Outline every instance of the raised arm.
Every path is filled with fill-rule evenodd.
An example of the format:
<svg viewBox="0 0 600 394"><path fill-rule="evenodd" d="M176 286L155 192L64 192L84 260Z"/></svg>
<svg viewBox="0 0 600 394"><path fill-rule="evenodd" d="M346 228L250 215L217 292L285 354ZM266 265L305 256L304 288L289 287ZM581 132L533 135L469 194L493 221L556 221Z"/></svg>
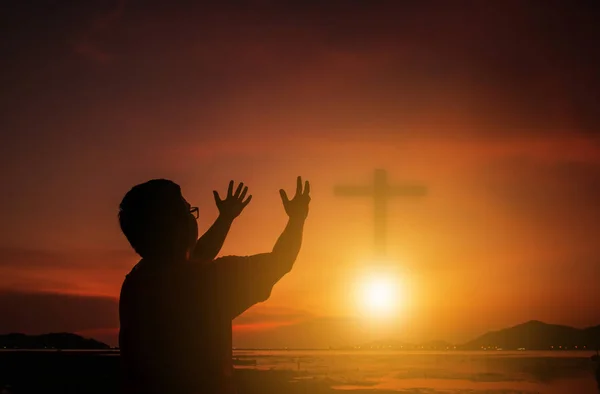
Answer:
<svg viewBox="0 0 600 394"><path fill-rule="evenodd" d="M301 248L304 224L307 217L310 199L310 185L308 181L305 182L304 192L302 189L302 182L301 177L297 177L297 185L296 194L292 200L289 200L285 191L281 188L280 193L285 210L289 218L287 225L275 244L270 255L271 259L269 270L274 277L278 280L292 269Z"/></svg>
<svg viewBox="0 0 600 394"><path fill-rule="evenodd" d="M192 259L202 261L211 261L217 256L221 249L232 224L235 218L239 215L252 199L251 195L244 200L248 191L248 187L243 187L243 183L239 184L234 195L233 190L234 181L230 181L226 198L222 200L217 191L213 191L214 198L220 214L213 224L198 240L194 248L192 255Z"/></svg>
<svg viewBox="0 0 600 394"><path fill-rule="evenodd" d="M285 210L289 217L287 225L275 244L271 252L244 257L236 256L227 256L217 260L216 268L224 280L223 288L227 294L223 297L228 299L232 319L236 317L255 304L267 300L270 296L273 286L286 274L292 269L301 248L304 224L308 214L310 185L307 181L302 191L302 179L298 176L296 194L293 199L289 200L284 190L280 190L280 192Z"/></svg>

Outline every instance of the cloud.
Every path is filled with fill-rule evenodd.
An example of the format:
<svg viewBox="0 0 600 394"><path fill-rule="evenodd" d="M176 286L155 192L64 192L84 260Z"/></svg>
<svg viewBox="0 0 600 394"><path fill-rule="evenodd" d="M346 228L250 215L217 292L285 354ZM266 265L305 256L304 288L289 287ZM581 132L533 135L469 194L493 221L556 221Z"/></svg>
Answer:
<svg viewBox="0 0 600 394"><path fill-rule="evenodd" d="M0 247L0 289L8 289L24 291L41 291L87 295L113 295L118 294L121 283L127 273L140 259L134 252L125 250L81 249L74 249L69 251L33 249L12 247Z"/></svg>
<svg viewBox="0 0 600 394"><path fill-rule="evenodd" d="M87 337L92 337L116 346L119 325L118 316L118 299L110 297L103 297L40 292L6 291L2 290L0 294L0 333L20 332L34 334L53 332L74 332ZM360 339L360 328L356 320L350 318L318 317L299 310L288 308L257 305L255 311L251 310L234 321L234 339L238 346L298 346L302 347L321 346L349 343Z"/></svg>
<svg viewBox="0 0 600 394"><path fill-rule="evenodd" d="M329 346L341 346L354 345L361 342L365 337L367 330L358 319L347 317L335 317L315 316L306 320L295 323L271 327L260 330L254 330L250 332L242 331L234 332L234 347L272 347L325 348Z"/></svg>
<svg viewBox="0 0 600 394"><path fill-rule="evenodd" d="M118 300L110 297L104 297L35 292L24 292L0 290L0 333L20 332L34 334L53 332L77 332L118 327Z"/></svg>
<svg viewBox="0 0 600 394"><path fill-rule="evenodd" d="M99 48L102 46L100 42L109 33L111 28L122 18L125 8L126 0L118 0L116 4L115 8L95 16L90 25L81 36L76 41L73 45L74 52L84 57L101 64L108 64L114 59L114 55L106 50Z"/></svg>
<svg viewBox="0 0 600 394"><path fill-rule="evenodd" d="M552 233L569 240L572 246L581 245L577 240L591 242L595 245L600 223L600 164L595 162L573 160L562 160L544 161L521 156L496 159L486 165L482 165L475 180L480 191L486 194L486 200L508 216L517 220L522 224L536 226L538 232L547 234Z"/></svg>
<svg viewBox="0 0 600 394"><path fill-rule="evenodd" d="M313 317L313 315L306 311L285 307L276 307L258 304L234 320L234 324L243 324L264 323L265 321L276 322L286 322L286 323L306 320Z"/></svg>
<svg viewBox="0 0 600 394"><path fill-rule="evenodd" d="M90 1L74 7L48 4L38 9L19 3L19 12L7 14L2 76L4 83L2 128L10 131L0 147L0 180L7 191L0 196L3 219L0 234L6 245L31 245L66 250L81 246L114 245L128 247L116 224L116 208L124 192L135 182L158 176L185 180L212 205L210 190L226 178L242 176L257 189L256 203L243 222L267 205L267 190L291 172L314 173L315 217L325 218L337 207L347 207L327 198L332 183L376 165L426 181L432 192L423 208L403 209L398 223L415 228L400 234L401 249L415 245L416 264L426 261L435 270L497 265L513 276L515 258L534 264L558 253L561 261L590 261L567 253L578 248L591 256L597 225L595 171L578 162L598 162L599 113L596 109L600 63L596 12L553 1L542 7L516 2L489 5L467 0L460 5L432 1L414 2L381 1L368 3L333 1L325 5L285 2L253 3L238 7L187 2L128 2L124 10L111 3ZM138 259L100 253L68 253L2 249L0 253L0 286L116 294L123 275ZM293 327L313 316L241 316L238 327ZM266 237L247 238L234 230L228 244L258 246ZM73 52L75 44L88 58L113 59L109 67L92 67ZM327 240L338 231L327 219L315 240ZM273 218L256 216L267 235ZM427 255L419 259L418 246L427 243Z"/></svg>
<svg viewBox="0 0 600 394"><path fill-rule="evenodd" d="M87 42L80 42L82 43L75 44L73 49L76 53L85 57L93 60L99 63L106 64L110 63L113 58L112 55L98 48Z"/></svg>
<svg viewBox="0 0 600 394"><path fill-rule="evenodd" d="M80 44L80 51L98 59L108 59L107 54L118 53L120 66L100 75L91 72L65 76L63 84L86 85L99 76L103 82L94 87L92 97L104 96L109 101L127 104L127 109L139 104L148 118L152 115L146 106L169 108L170 113L198 122L197 108L215 104L224 123L236 123L234 129L265 126L265 122L281 121L295 127L332 129L377 124L390 126L427 124L447 133L450 126L477 128L481 134L528 133L542 134L569 126L592 133L600 123L593 104L600 80L595 72L600 61L593 50L599 30L589 28L592 15L567 5L549 5L540 19L539 8L528 5L496 5L492 14L486 5L467 1L459 8L434 1L411 4L384 1L360 6L346 2L333 2L327 6L260 4L232 7L175 1L168 4L133 2L110 9L94 5L79 11L89 33L111 36L106 51L87 41ZM236 112L236 117L222 116Z"/></svg>
<svg viewBox="0 0 600 394"><path fill-rule="evenodd" d="M234 333L242 333L266 331L271 331L286 326L295 325L314 318L314 316L306 311L283 307L273 307L262 304L258 304L251 308L233 321L233 329Z"/></svg>
<svg viewBox="0 0 600 394"><path fill-rule="evenodd" d="M132 267L132 262L138 259L133 251L121 250L85 250L59 251L41 250L12 247L0 247L0 269L7 268L17 268L20 270L36 270L41 268L61 270L66 269L91 270L100 269L113 269L122 270Z"/></svg>

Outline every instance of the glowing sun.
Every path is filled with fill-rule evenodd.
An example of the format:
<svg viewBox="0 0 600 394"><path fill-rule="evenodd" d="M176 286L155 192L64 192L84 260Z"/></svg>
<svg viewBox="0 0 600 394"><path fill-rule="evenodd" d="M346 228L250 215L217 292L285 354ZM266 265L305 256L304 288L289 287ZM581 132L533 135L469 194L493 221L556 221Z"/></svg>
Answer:
<svg viewBox="0 0 600 394"><path fill-rule="evenodd" d="M359 306L362 312L371 316L388 317L395 315L402 302L402 293L398 282L394 276L381 274L369 274L360 281L357 296Z"/></svg>

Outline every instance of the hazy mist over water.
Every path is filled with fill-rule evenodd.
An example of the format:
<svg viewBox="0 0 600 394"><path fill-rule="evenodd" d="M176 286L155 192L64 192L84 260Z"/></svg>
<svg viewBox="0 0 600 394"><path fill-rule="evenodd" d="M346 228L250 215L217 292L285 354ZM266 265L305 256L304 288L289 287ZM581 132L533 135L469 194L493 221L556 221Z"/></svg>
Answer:
<svg viewBox="0 0 600 394"><path fill-rule="evenodd" d="M297 374L292 379L308 385L324 382L333 389L386 392L437 393L536 393L547 394L570 393L598 393L594 376L594 364L590 358L595 352L562 352L526 351L520 352L500 351L490 352L476 351L472 352L454 351L447 352L367 351L276 351L236 351L235 356L240 359L249 358L257 361L256 369L273 370L292 370Z"/></svg>

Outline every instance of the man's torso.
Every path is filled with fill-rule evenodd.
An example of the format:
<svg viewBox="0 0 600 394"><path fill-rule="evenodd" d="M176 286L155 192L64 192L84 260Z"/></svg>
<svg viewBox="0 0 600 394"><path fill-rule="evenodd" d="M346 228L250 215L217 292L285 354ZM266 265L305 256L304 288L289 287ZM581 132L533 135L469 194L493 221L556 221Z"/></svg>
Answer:
<svg viewBox="0 0 600 394"><path fill-rule="evenodd" d="M189 263L160 267L146 265L143 261L130 272L123 285L120 302L121 327L119 340L126 378L134 386L166 389L170 392L196 392L200 389L204 392L231 393L232 356L231 351L231 320L226 303L227 295L210 264L205 264L202 269Z"/></svg>

